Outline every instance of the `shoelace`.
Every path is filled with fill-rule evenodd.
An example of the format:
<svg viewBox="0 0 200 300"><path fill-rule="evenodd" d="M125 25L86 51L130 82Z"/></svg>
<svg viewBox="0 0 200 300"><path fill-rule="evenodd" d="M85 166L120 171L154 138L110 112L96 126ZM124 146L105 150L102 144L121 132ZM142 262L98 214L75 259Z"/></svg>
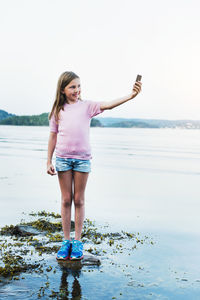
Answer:
<svg viewBox="0 0 200 300"><path fill-rule="evenodd" d="M78 243L73 243L73 251L78 252L76 251L80 251L79 247L82 245Z"/></svg>
<svg viewBox="0 0 200 300"><path fill-rule="evenodd" d="M61 251L65 250L65 249L68 244L66 241L61 247L60 249Z"/></svg>

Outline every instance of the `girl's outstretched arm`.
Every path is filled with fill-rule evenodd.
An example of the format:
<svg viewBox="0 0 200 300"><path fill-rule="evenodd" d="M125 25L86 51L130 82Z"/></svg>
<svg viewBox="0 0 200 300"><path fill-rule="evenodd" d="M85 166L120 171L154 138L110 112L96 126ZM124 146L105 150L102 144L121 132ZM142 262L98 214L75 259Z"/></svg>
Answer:
<svg viewBox="0 0 200 300"><path fill-rule="evenodd" d="M140 82L135 82L134 86L133 87L132 93L124 97L114 100L107 102L101 102L101 106L100 107L102 110L111 109L124 103L132 99L137 96L140 92L141 91L142 83Z"/></svg>

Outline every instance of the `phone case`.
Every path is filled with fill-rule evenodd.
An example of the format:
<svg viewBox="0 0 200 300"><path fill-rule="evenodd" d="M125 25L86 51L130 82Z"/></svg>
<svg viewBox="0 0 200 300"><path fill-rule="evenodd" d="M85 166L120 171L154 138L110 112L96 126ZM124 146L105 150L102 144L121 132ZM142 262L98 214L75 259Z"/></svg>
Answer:
<svg viewBox="0 0 200 300"><path fill-rule="evenodd" d="M142 77L142 75L137 75L136 81L139 82L137 81L141 81Z"/></svg>

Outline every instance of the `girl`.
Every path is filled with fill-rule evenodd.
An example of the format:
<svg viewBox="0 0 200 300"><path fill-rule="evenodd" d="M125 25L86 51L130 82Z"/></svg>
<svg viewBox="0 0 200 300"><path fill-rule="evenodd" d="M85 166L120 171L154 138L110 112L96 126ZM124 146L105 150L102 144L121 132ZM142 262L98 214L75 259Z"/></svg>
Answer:
<svg viewBox="0 0 200 300"><path fill-rule="evenodd" d="M59 182L61 193L61 210L62 226L64 234L64 240L61 247L58 252L56 258L65 260L68 259L74 260L83 258L83 244L81 241L81 235L84 219L85 208L84 203L84 194L89 173L91 170L91 152L89 140L89 131L91 119L96 115L101 113L105 110L114 108L134 98L141 90L142 82L135 82L132 92L128 95L122 98L108 102L95 102L81 99L81 89L80 78L75 73L66 71L60 75L57 86L56 97L51 111L49 115L50 134L48 144L47 173L51 175L58 175ZM72 200L74 200L75 212L75 239L70 240L71 214L71 210ZM52 161L53 152L56 147L56 161L55 165L57 173L55 171Z"/></svg>

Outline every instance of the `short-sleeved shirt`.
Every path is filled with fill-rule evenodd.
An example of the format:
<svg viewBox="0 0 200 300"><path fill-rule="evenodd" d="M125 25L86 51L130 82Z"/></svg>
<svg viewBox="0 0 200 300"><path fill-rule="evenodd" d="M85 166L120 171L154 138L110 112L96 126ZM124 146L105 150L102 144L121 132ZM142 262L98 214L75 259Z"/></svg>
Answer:
<svg viewBox="0 0 200 300"><path fill-rule="evenodd" d="M57 157L66 158L70 158L83 159L87 160L92 158L91 153L91 149L89 136L90 126L91 119L95 116L103 112L100 108L101 102L97 102L86 100L79 100L72 104L64 103L64 110L60 109L58 124L56 124L54 113L49 121L50 131L57 133L57 140L55 150Z"/></svg>

